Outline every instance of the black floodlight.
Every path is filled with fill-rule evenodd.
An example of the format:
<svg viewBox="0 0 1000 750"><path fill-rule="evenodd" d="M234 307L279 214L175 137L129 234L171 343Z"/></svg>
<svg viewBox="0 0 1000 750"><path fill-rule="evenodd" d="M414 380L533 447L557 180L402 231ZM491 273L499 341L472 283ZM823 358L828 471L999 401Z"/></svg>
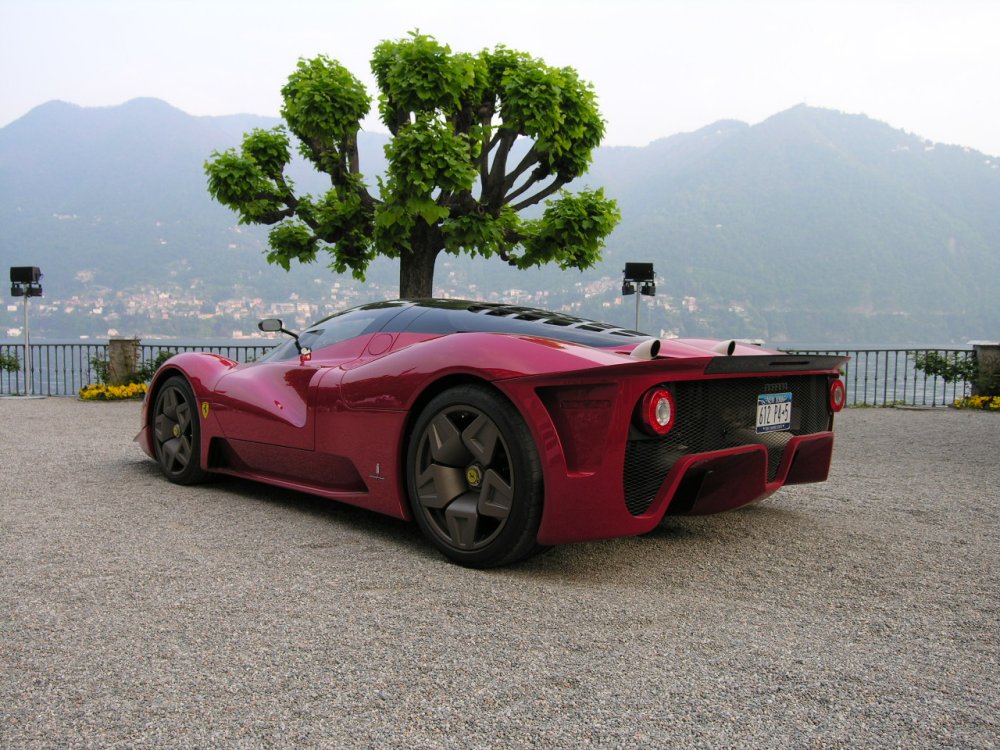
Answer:
<svg viewBox="0 0 1000 750"><path fill-rule="evenodd" d="M15 297L35 297L42 296L42 288L40 282L43 275L38 267L10 267L11 295Z"/></svg>
<svg viewBox="0 0 1000 750"><path fill-rule="evenodd" d="M10 267L10 280L12 283L25 284L38 284L43 276L38 267Z"/></svg>
<svg viewBox="0 0 1000 750"><path fill-rule="evenodd" d="M654 274L653 263L627 262L623 271L622 295L626 296L638 293L636 297L635 329L639 331L639 323L640 301L641 296L655 296Z"/></svg>
<svg viewBox="0 0 1000 750"><path fill-rule="evenodd" d="M628 262L625 264L624 275L626 280L638 282L649 282L653 281L654 277L653 263L646 263Z"/></svg>
<svg viewBox="0 0 1000 750"><path fill-rule="evenodd" d="M26 394L29 398L33 392L32 373L32 357L28 321L29 297L42 297L41 274L39 267L12 267L10 269L11 295L15 297L23 297L24 323L24 365Z"/></svg>

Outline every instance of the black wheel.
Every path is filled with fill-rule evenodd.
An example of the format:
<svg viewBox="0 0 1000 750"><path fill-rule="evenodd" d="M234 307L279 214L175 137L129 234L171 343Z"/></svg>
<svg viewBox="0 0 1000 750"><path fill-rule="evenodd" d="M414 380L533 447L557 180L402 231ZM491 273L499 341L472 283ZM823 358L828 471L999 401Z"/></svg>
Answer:
<svg viewBox="0 0 1000 750"><path fill-rule="evenodd" d="M167 379L158 392L154 404L152 422L155 455L163 473L170 481L180 484L192 484L203 480L207 475L200 465L200 429L196 399L188 382L181 375Z"/></svg>
<svg viewBox="0 0 1000 750"><path fill-rule="evenodd" d="M424 535L450 559L465 566L484 568L508 564L527 557L540 549L536 539L542 508L543 486L539 460L530 432L517 410L501 395L485 387L468 385L454 388L436 396L423 411L414 426L407 452L407 481L411 508Z"/></svg>

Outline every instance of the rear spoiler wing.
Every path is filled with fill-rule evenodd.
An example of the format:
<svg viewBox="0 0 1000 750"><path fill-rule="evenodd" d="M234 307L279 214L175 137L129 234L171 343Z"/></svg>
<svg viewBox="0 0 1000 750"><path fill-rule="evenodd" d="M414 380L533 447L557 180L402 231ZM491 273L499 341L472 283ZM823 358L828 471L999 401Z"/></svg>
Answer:
<svg viewBox="0 0 1000 750"><path fill-rule="evenodd" d="M722 375L779 372L796 372L834 370L847 363L850 358L846 356L832 355L766 354L768 355L757 355L716 356L709 361L704 370L704 375Z"/></svg>
<svg viewBox="0 0 1000 750"><path fill-rule="evenodd" d="M622 377L645 376L660 372L666 380L699 378L709 376L723 377L730 376L753 375L765 377L787 373L837 373L850 358L846 356L816 355L796 355L774 353L759 355L722 355L699 357L659 357L647 360L626 360L618 364L605 364L594 367L560 373L559 378L608 380ZM550 381L554 376L551 372L523 376L527 379Z"/></svg>

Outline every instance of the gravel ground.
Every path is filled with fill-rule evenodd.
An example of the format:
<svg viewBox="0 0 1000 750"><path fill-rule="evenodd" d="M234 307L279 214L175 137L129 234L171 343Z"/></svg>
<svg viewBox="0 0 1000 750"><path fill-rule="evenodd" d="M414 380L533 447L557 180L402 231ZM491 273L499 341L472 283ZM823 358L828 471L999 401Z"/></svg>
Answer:
<svg viewBox="0 0 1000 750"><path fill-rule="evenodd" d="M0 614L0 747L319 747L500 748L523 747L996 747L1000 736L998 509L1000 498L1000 414L946 410L859 409L841 414L832 478L825 484L786 489L757 507L718 516L675 520L646 537L560 547L515 568L480 573L447 564L408 524L289 492L231 479L189 489L168 484L134 443L139 404L0 399Z"/></svg>

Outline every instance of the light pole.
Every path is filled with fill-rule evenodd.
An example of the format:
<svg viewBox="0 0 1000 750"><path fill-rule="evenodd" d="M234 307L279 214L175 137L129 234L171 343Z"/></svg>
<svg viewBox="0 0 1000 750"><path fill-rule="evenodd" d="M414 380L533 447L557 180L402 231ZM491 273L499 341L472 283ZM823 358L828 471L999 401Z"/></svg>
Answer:
<svg viewBox="0 0 1000 750"><path fill-rule="evenodd" d="M32 373L32 360L28 315L29 297L42 297L41 279L43 275L38 267L10 267L11 295L15 297L23 296L24 346L25 393L29 398L33 392Z"/></svg>
<svg viewBox="0 0 1000 750"><path fill-rule="evenodd" d="M622 296L634 295L637 290L641 293L636 295L635 330L639 331L640 305L640 296L655 296L655 290L653 263L643 263L627 262L623 272L624 276L622 288Z"/></svg>

